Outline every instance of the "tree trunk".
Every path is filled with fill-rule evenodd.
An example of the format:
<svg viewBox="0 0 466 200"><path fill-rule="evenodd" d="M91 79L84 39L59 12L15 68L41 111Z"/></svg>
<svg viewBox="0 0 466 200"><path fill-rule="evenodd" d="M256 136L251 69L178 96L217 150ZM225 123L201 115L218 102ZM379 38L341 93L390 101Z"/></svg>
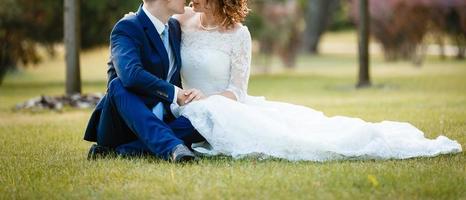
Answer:
<svg viewBox="0 0 466 200"><path fill-rule="evenodd" d="M369 21L369 17L368 0L359 0L360 12L360 21L358 29L359 29L359 74L357 86L358 88L365 87L369 87L371 84L369 74Z"/></svg>
<svg viewBox="0 0 466 200"><path fill-rule="evenodd" d="M458 49L456 58L459 60L464 60L466 55L466 34L464 35L462 35L458 34L455 38Z"/></svg>
<svg viewBox="0 0 466 200"><path fill-rule="evenodd" d="M80 9L80 0L65 0L64 5L64 33L66 69L66 94L70 95L78 93L81 93L80 63L79 59L80 43L80 15L79 17Z"/></svg>
<svg viewBox="0 0 466 200"><path fill-rule="evenodd" d="M324 32L330 23L332 19L333 13L340 5L340 0L309 0L307 7L307 10L305 15L306 27L304 37L304 46L305 50L313 54L318 54L318 47L320 40L321 36Z"/></svg>

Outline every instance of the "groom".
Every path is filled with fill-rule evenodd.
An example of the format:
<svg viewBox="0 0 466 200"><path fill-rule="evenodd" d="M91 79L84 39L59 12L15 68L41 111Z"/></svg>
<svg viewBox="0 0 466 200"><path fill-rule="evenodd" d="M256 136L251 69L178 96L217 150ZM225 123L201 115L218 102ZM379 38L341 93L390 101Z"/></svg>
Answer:
<svg viewBox="0 0 466 200"><path fill-rule="evenodd" d="M195 160L195 156L187 146L204 140L185 117L175 118L171 111L179 105L184 105L202 94L197 90L181 90L180 66L181 68L180 49L181 31L179 23L175 20L169 18L174 14L183 14L185 0L143 0L143 4L135 15L125 17L116 24L111 34L111 56L109 62L107 92L96 108L90 119L84 137L86 141L96 142L89 151L88 159L93 159L99 156L103 156L114 150L119 155L138 155L147 153L176 162Z"/></svg>

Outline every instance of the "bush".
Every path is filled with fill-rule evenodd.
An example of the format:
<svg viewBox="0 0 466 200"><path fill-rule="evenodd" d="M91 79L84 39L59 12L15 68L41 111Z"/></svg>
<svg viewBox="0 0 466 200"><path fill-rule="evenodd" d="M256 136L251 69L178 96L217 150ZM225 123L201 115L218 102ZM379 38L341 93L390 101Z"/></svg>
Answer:
<svg viewBox="0 0 466 200"><path fill-rule="evenodd" d="M143 1L141 0L107 0L103 1L83 1L81 7L81 16L82 48L88 48L93 47L97 45L108 44L109 40L109 36L112 29L115 23L120 19L127 13L131 11L136 12L140 3Z"/></svg>
<svg viewBox="0 0 466 200"><path fill-rule="evenodd" d="M370 0L371 34L382 45L386 60L408 59L412 60L417 64L421 64L424 51L423 41L425 36L430 33L436 33L441 32L452 37L459 49L458 54L459 58L464 57L464 51L466 43L466 2L462 0L447 0L443 1L433 0L412 0L408 1L402 0ZM352 17L357 24L358 22L358 0L351 0L352 10Z"/></svg>
<svg viewBox="0 0 466 200"><path fill-rule="evenodd" d="M18 63L26 64L39 62L40 58L36 52L38 41L45 46L52 52L51 44L60 41L62 37L62 30L63 18L60 12L63 6L62 1L52 0L44 0L40 3L35 4L25 0L0 0L0 32L0 83L6 72L16 67Z"/></svg>
<svg viewBox="0 0 466 200"><path fill-rule="evenodd" d="M40 57L37 52L38 45L45 46L49 53L53 54L53 45L63 41L63 0L43 0L39 3L23 0L0 0L0 84L7 71L18 68L18 66L25 66L29 64L34 64L40 62ZM141 2L140 0L113 0L99 1L81 0L81 36L82 46L84 49L108 43L109 34L115 22L123 16L127 12L136 10Z"/></svg>
<svg viewBox="0 0 466 200"><path fill-rule="evenodd" d="M304 22L303 17L303 0L298 1L280 0L257 0L250 3L250 7L252 11L245 23L250 28L253 39L254 37L259 43L259 52L265 56L264 72L268 71L270 63L269 63L271 54L275 54L279 56L285 67L291 68L295 66L295 61L299 48L301 36Z"/></svg>

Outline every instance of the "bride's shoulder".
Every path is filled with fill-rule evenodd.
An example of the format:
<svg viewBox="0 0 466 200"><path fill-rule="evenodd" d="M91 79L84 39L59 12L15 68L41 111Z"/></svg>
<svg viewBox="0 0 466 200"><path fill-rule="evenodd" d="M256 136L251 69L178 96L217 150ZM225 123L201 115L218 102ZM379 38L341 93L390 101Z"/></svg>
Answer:
<svg viewBox="0 0 466 200"><path fill-rule="evenodd" d="M192 8L190 7L185 7L185 12L183 14L179 14L173 15L173 18L177 19L182 25L186 23L185 22L192 18L196 14Z"/></svg>
<svg viewBox="0 0 466 200"><path fill-rule="evenodd" d="M241 23L236 23L234 27L233 27L231 31L236 35L239 37L244 38L251 38L251 37L248 27L244 25Z"/></svg>

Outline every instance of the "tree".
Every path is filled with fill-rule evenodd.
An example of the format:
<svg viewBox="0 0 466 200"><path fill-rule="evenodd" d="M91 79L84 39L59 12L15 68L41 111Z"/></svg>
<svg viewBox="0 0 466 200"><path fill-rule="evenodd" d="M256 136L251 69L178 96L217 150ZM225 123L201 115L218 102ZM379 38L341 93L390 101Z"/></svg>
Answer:
<svg viewBox="0 0 466 200"><path fill-rule="evenodd" d="M330 24L332 20L333 13L340 7L340 0L309 0L306 6L306 13L305 15L306 27L304 35L305 39L304 40L304 48L308 51L313 54L318 52L318 45L320 41L321 36Z"/></svg>
<svg viewBox="0 0 466 200"><path fill-rule="evenodd" d="M0 29L0 85L7 71L16 69L20 65L34 64L40 62L40 57L37 52L38 42L43 46L51 53L53 53L52 45L61 41L62 35L62 21L61 12L56 11L62 11L62 1L52 0L42 0L41 3L36 3L26 0L0 0Z"/></svg>
<svg viewBox="0 0 466 200"><path fill-rule="evenodd" d="M458 58L465 54L466 46L466 15L466 1L462 0L445 0L441 1L435 0L412 0L408 1L402 0L370 0L369 9L370 7L370 17L371 35L381 44L384 54L386 60L393 61L401 59L410 60L416 65L421 66L426 49L424 41L425 36L429 34L442 35L447 35L452 38L458 48ZM352 16L355 22L358 23L359 8L357 0L350 0L352 7Z"/></svg>
<svg viewBox="0 0 466 200"><path fill-rule="evenodd" d="M50 54L54 54L54 45L63 42L64 19L63 15L64 11L64 1L60 0L41 0L40 3L26 0L0 0L0 85L5 74L9 71L40 62L41 58L37 52L38 48L44 47ZM141 2L140 0L109 0L105 1L80 1L81 19L81 45L84 50L99 45L108 44L109 36L111 30L113 26L125 13L136 10Z"/></svg>
<svg viewBox="0 0 466 200"><path fill-rule="evenodd" d="M269 61L270 55L275 54L279 56L285 67L293 69L301 42L302 28L302 10L300 9L301 1L295 0L258 0L251 4L253 12L246 22L250 27L254 27L251 31L252 36L256 38L259 42L260 49L260 53L264 55L265 59L265 72L267 72L269 67Z"/></svg>
<svg viewBox="0 0 466 200"><path fill-rule="evenodd" d="M358 80L357 87L359 88L363 87L367 87L371 85L369 74L369 17L369 13L368 0L359 0L359 10L360 22L358 27L359 37L359 67Z"/></svg>
<svg viewBox="0 0 466 200"><path fill-rule="evenodd" d="M66 95L72 95L76 93L81 93L80 63L79 59L80 43L80 0L65 0L64 9L64 37L65 45L66 53L65 51L66 69Z"/></svg>

